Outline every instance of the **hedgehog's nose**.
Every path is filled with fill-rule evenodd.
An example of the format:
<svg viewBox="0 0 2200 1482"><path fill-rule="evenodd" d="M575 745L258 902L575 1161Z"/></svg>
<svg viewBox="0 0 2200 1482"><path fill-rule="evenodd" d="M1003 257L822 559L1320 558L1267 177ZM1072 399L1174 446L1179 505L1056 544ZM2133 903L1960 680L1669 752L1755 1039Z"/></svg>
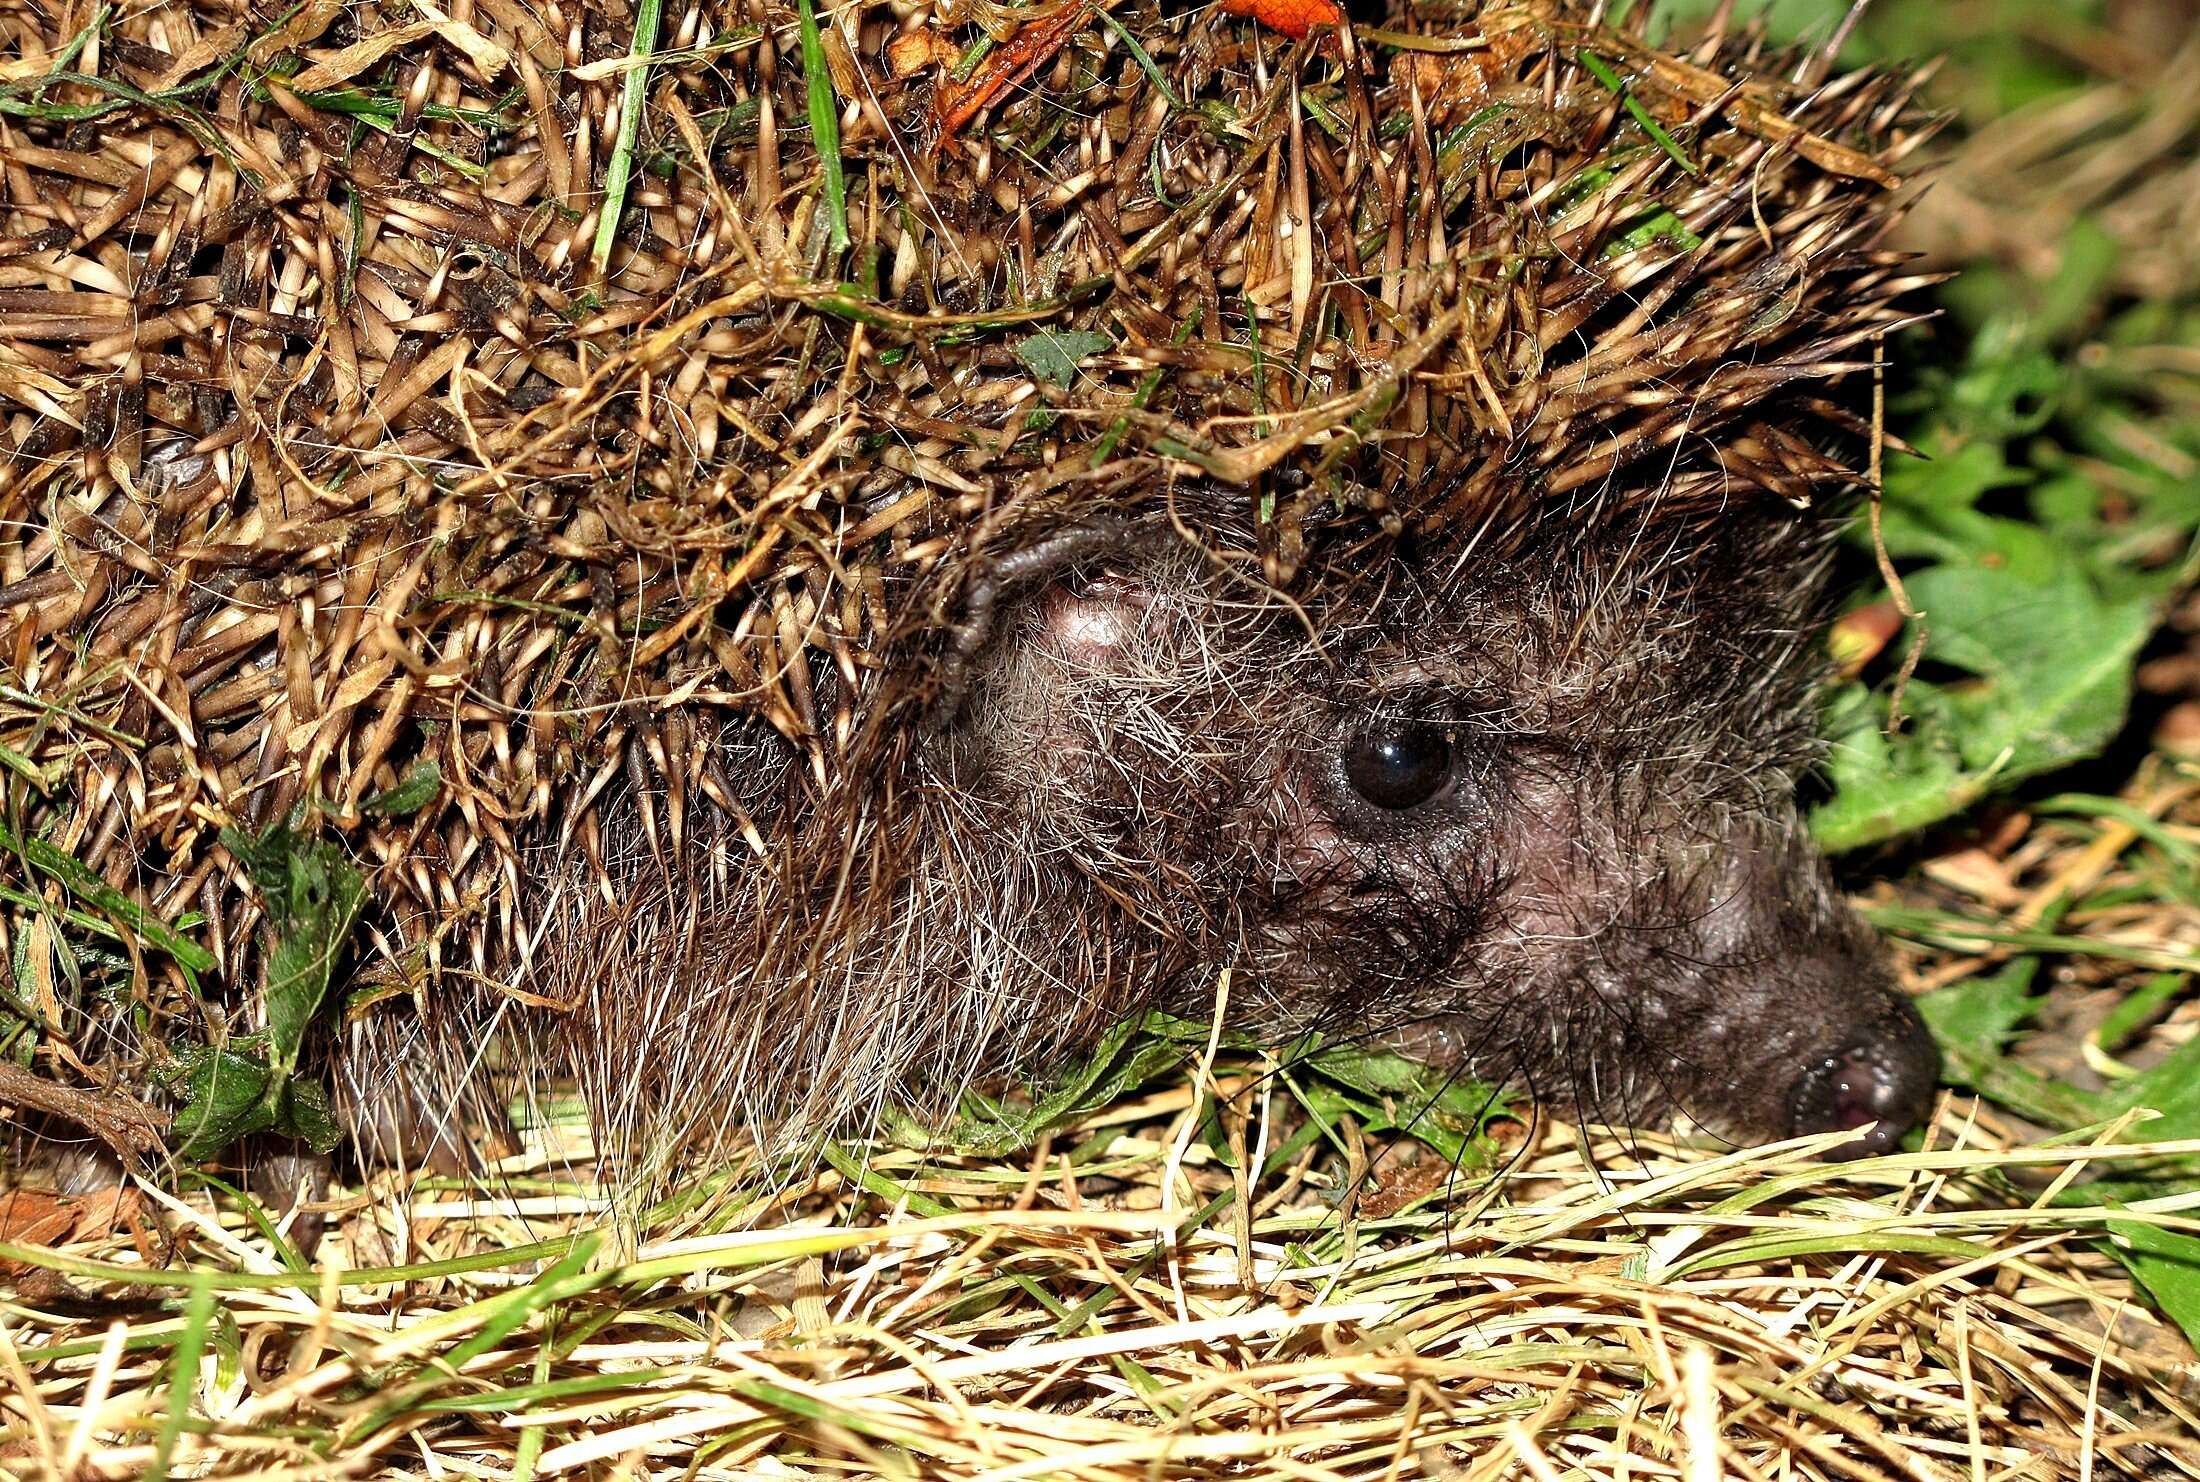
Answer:
<svg viewBox="0 0 2200 1482"><path fill-rule="evenodd" d="M1790 1132L1795 1135L1834 1130L1861 1130L1860 1136L1827 1152L1826 1158L1843 1161L1892 1151L1904 1134L1925 1119L1939 1074L1939 1055L1922 1021L1907 1000L1899 1000L1888 1013L1859 1030L1806 1071L1790 1095Z"/></svg>

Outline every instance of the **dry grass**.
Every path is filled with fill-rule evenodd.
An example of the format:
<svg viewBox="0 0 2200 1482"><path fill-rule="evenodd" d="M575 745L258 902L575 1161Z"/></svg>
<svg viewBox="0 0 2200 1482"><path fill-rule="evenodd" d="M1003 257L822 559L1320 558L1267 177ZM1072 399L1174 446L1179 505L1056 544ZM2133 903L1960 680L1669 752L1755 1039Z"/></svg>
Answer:
<svg viewBox="0 0 2200 1482"><path fill-rule="evenodd" d="M22 1478L355 1476L1530 1477L1955 1478L2200 1475L2191 1351L2147 1311L2102 1245L2132 1223L2200 1230L2200 1194L2110 1211L2070 1194L2073 1180L2200 1150L2119 1140L2124 1128L2023 1149L1976 1103L1951 1099L1920 1150L1828 1172L1799 1145L1732 1153L1518 1126L1501 1174L1462 1174L1352 1133L1306 1139L1273 1080L1254 1080L1226 1104L1224 1144L1271 1150L1262 1176L1240 1182L1196 1130L1210 1103L1181 1083L1095 1118L1007 1165L875 1147L744 1212L750 1228L649 1243L626 1265L601 1263L584 1184L540 1175L545 1151L511 1167L507 1190L387 1182L337 1204L317 1268L304 1270L228 1198L80 1206L74 1237L7 1246L19 1291L0 1330L6 1467ZM7 1215L20 1243L30 1206L19 1193Z"/></svg>
<svg viewBox="0 0 2200 1482"><path fill-rule="evenodd" d="M1947 163L1905 227L1905 242L1953 264L1998 258L2042 279L2051 274L2072 226L2082 223L2115 239L2125 251L2117 270L2119 289L2142 298L2187 299L2200 287L2200 256L2190 247L2200 229L2200 38L2188 6L2172 4L2149 16L2141 7L2126 7L2119 24L2034 25L2039 45L2074 62L2099 80L1997 117L1985 118Z"/></svg>

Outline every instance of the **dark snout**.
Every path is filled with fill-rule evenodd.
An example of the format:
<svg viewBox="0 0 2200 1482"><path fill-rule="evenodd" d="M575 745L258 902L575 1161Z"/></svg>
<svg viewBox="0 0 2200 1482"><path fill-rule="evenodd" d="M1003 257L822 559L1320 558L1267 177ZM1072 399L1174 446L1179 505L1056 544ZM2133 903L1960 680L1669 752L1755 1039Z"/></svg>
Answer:
<svg viewBox="0 0 2200 1482"><path fill-rule="evenodd" d="M1682 1105L1704 1124L1740 1142L1838 1131L1858 1134L1824 1155L1840 1161L1885 1153L1927 1117L1941 1069L1937 1050L1918 1012L1896 985L1883 941L1846 901L1797 820L1789 832L1732 841L1715 870L1694 876L1712 900L1694 920L1689 950L1701 973L1679 991L1700 996L1700 1017L1675 1026L1702 1036L1689 1055L1701 1078L1683 1090Z"/></svg>
<svg viewBox="0 0 2200 1482"><path fill-rule="evenodd" d="M1860 1136L1829 1151L1825 1156L1840 1161L1890 1152L1904 1135L1924 1119L1930 1108L1941 1065L1937 1050L1917 1011L1906 999L1890 998L1886 1010L1837 1044L1803 1071L1789 1097L1789 1130L1793 1136L1836 1130L1859 1130Z"/></svg>

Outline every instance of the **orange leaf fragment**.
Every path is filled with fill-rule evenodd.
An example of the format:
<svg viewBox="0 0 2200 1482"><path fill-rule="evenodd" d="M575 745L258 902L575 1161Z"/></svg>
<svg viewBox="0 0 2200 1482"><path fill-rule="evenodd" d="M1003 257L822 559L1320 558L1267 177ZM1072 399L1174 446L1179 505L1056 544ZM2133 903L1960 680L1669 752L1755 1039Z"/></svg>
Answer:
<svg viewBox="0 0 2200 1482"><path fill-rule="evenodd" d="M933 98L939 126L936 148L1014 87L1020 86L1051 60L1089 13L1090 0L1073 0L1040 19L1024 24L1009 40L991 51L970 84L957 88L943 85ZM1113 0L1105 0L1103 8L1113 5Z"/></svg>
<svg viewBox="0 0 2200 1482"><path fill-rule="evenodd" d="M1221 10L1228 14L1250 17L1265 26L1294 39L1305 39L1316 27L1344 25L1346 17L1343 8L1333 0L1219 0Z"/></svg>
<svg viewBox="0 0 2200 1482"><path fill-rule="evenodd" d="M1882 601L1848 612L1835 623L1828 635L1828 643L1842 678L1852 678L1876 658L1902 629L1905 619L1892 601Z"/></svg>

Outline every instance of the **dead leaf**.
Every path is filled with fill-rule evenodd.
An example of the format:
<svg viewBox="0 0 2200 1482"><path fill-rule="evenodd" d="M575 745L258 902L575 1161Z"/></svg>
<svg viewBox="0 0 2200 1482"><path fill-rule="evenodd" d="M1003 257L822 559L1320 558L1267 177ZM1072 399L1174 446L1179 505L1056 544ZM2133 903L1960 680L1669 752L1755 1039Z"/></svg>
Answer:
<svg viewBox="0 0 2200 1482"><path fill-rule="evenodd" d="M935 66L949 66L959 55L958 49L952 41L936 29L928 28L898 34L888 43L887 54L891 76L898 81Z"/></svg>

